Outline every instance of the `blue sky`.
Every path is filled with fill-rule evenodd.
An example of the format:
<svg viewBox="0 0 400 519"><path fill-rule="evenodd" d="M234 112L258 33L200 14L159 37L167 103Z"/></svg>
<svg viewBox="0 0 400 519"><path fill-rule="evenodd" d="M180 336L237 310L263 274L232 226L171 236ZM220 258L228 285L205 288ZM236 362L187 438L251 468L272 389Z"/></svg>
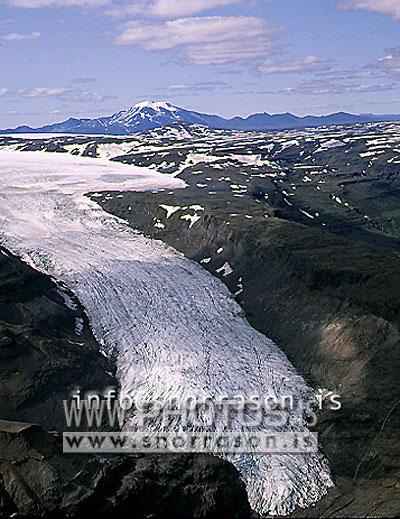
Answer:
<svg viewBox="0 0 400 519"><path fill-rule="evenodd" d="M107 115L146 99L166 100L186 108L227 116L244 115L259 111L321 114L341 110L355 112L400 113L400 0L126 0L3 0L0 4L0 127L11 127L25 123L36 125L62 120L70 116L76 117Z"/></svg>

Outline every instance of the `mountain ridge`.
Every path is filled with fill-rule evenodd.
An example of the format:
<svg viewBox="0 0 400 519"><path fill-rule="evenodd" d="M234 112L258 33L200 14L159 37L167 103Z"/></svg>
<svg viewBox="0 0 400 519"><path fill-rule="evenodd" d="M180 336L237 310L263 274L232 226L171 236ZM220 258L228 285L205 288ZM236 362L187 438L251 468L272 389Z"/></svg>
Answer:
<svg viewBox="0 0 400 519"><path fill-rule="evenodd" d="M400 121L400 114L385 114L381 115L367 114L353 114L341 111L326 115L318 116L310 115L298 116L289 112L273 114L262 112L252 114L247 117L236 116L228 119L215 114L209 114L188 110L166 102L154 101L146 101L137 104L108 116L97 118L69 118L64 121L35 128L25 125L10 129L0 130L0 134L19 133L61 133L111 135L127 135L154 129L178 123L183 124L199 124L214 130L263 131L307 128L311 127L390 121Z"/></svg>

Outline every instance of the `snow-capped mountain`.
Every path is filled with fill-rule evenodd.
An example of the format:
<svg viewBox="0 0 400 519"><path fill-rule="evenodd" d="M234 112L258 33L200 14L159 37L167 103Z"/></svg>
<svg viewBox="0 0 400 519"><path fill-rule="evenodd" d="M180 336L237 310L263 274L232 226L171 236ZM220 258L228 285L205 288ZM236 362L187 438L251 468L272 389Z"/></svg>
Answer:
<svg viewBox="0 0 400 519"><path fill-rule="evenodd" d="M189 112L165 102L153 102L147 101L135 105L127 110L123 110L110 117L109 125L120 125L132 131L141 131L169 125L178 122L193 123L194 121Z"/></svg>
<svg viewBox="0 0 400 519"><path fill-rule="evenodd" d="M60 133L81 134L126 135L172 125L177 123L202 125L211 129L224 130L262 131L320 126L326 125L349 124L384 121L395 121L400 120L400 115L379 115L367 114L357 115L341 112L323 116L309 116L299 117L289 113L271 115L267 112L254 114L246 118L238 117L227 119L217 115L211 115L185 109L166 102L145 101L107 117L92 119L81 119L71 118L63 122L44 126L39 128L32 128L26 125L13 129L1 130L0 134L15 133Z"/></svg>
<svg viewBox="0 0 400 519"><path fill-rule="evenodd" d="M63 122L44 126L39 128L33 128L26 126L21 127L11 130L5 130L0 133L7 133L11 132L20 133L61 133L84 134L103 134L126 135L172 125L177 123L184 124L198 124L211 127L209 123L208 118L213 116L207 116L183 109L166 102L161 102L146 101L137 104L126 110L123 110L108 117L103 117L95 119L79 119L71 118Z"/></svg>

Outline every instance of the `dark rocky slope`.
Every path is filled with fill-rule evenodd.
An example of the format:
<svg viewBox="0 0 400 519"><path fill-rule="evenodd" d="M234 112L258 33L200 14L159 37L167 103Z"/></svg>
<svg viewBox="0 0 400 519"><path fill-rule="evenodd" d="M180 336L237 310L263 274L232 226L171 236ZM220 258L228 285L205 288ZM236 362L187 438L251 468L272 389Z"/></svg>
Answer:
<svg viewBox="0 0 400 519"><path fill-rule="evenodd" d="M337 486L316 508L300 512L300 516L329 517L394 517L400 512L399 457L398 429L400 425L400 402L398 392L398 375L400 367L400 262L397 253L361 241L342 238L328 232L273 216L273 212L266 218L264 204L240 200L227 206L224 195L200 198L198 193L189 188L181 192L152 194L124 193L122 198L113 192L99 202L103 208L127 220L132 227L140 229L150 236L167 242L220 277L237 297L252 325L276 341L298 369L314 387L327 388L342 394L343 410L335 413L323 412L318 426L323 448L331 463ZM197 204L205 206L200 219L190 228L187 220L180 217L196 212L189 207ZM226 276L216 272L228 261L234 272ZM167 220L162 204L179 207ZM155 226L155 222L162 222L165 227Z"/></svg>
<svg viewBox="0 0 400 519"><path fill-rule="evenodd" d="M76 299L68 292L45 276L40 274L4 250L0 249L0 395L0 417L7 420L32 421L50 430L62 430L66 427L62 400L69 398L73 390L78 387L85 391L100 389L116 385L113 366L106 358L99 354L98 346L89 328L85 314Z"/></svg>
<svg viewBox="0 0 400 519"><path fill-rule="evenodd" d="M99 391L116 384L112 364L102 356L87 324L85 315L77 301L73 302L72 295L4 250L0 250L0 517L86 517L92 514L98 517L163 518L250 518L250 511L244 486L233 466L214 457L194 455L102 457L82 455L66 455L62 453L61 431L65 430L62 400L67 399L74 388ZM60 432L44 432L49 429Z"/></svg>
<svg viewBox="0 0 400 519"><path fill-rule="evenodd" d="M170 516L177 519L196 518L250 518L244 485L239 481L236 470L229 464L209 456L169 455L162 456L150 455L101 458L82 455L63 455L61 448L61 440L57 435L46 433L39 426L14 422L0 421L0 517L87 517L91 515L99 518L119 517L163 519Z"/></svg>
<svg viewBox="0 0 400 519"><path fill-rule="evenodd" d="M63 455L59 436L44 432L39 426L12 422L0 421L0 517L83 517L94 516L99 518L116 517L163 519L173 517L177 519L199 518L250 518L244 485L239 481L236 470L229 464L208 456L171 455L159 456L152 455L100 458L83 455Z"/></svg>

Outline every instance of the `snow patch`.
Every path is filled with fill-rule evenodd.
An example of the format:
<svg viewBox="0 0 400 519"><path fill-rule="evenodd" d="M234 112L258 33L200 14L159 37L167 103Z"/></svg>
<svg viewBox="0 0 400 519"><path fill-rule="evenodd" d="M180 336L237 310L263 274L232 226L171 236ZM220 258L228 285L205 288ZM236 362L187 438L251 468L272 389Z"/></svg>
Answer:
<svg viewBox="0 0 400 519"><path fill-rule="evenodd" d="M222 273L224 278L225 277L226 277L233 273L233 269L232 268L228 262L225 262L223 266L215 271L218 273Z"/></svg>

